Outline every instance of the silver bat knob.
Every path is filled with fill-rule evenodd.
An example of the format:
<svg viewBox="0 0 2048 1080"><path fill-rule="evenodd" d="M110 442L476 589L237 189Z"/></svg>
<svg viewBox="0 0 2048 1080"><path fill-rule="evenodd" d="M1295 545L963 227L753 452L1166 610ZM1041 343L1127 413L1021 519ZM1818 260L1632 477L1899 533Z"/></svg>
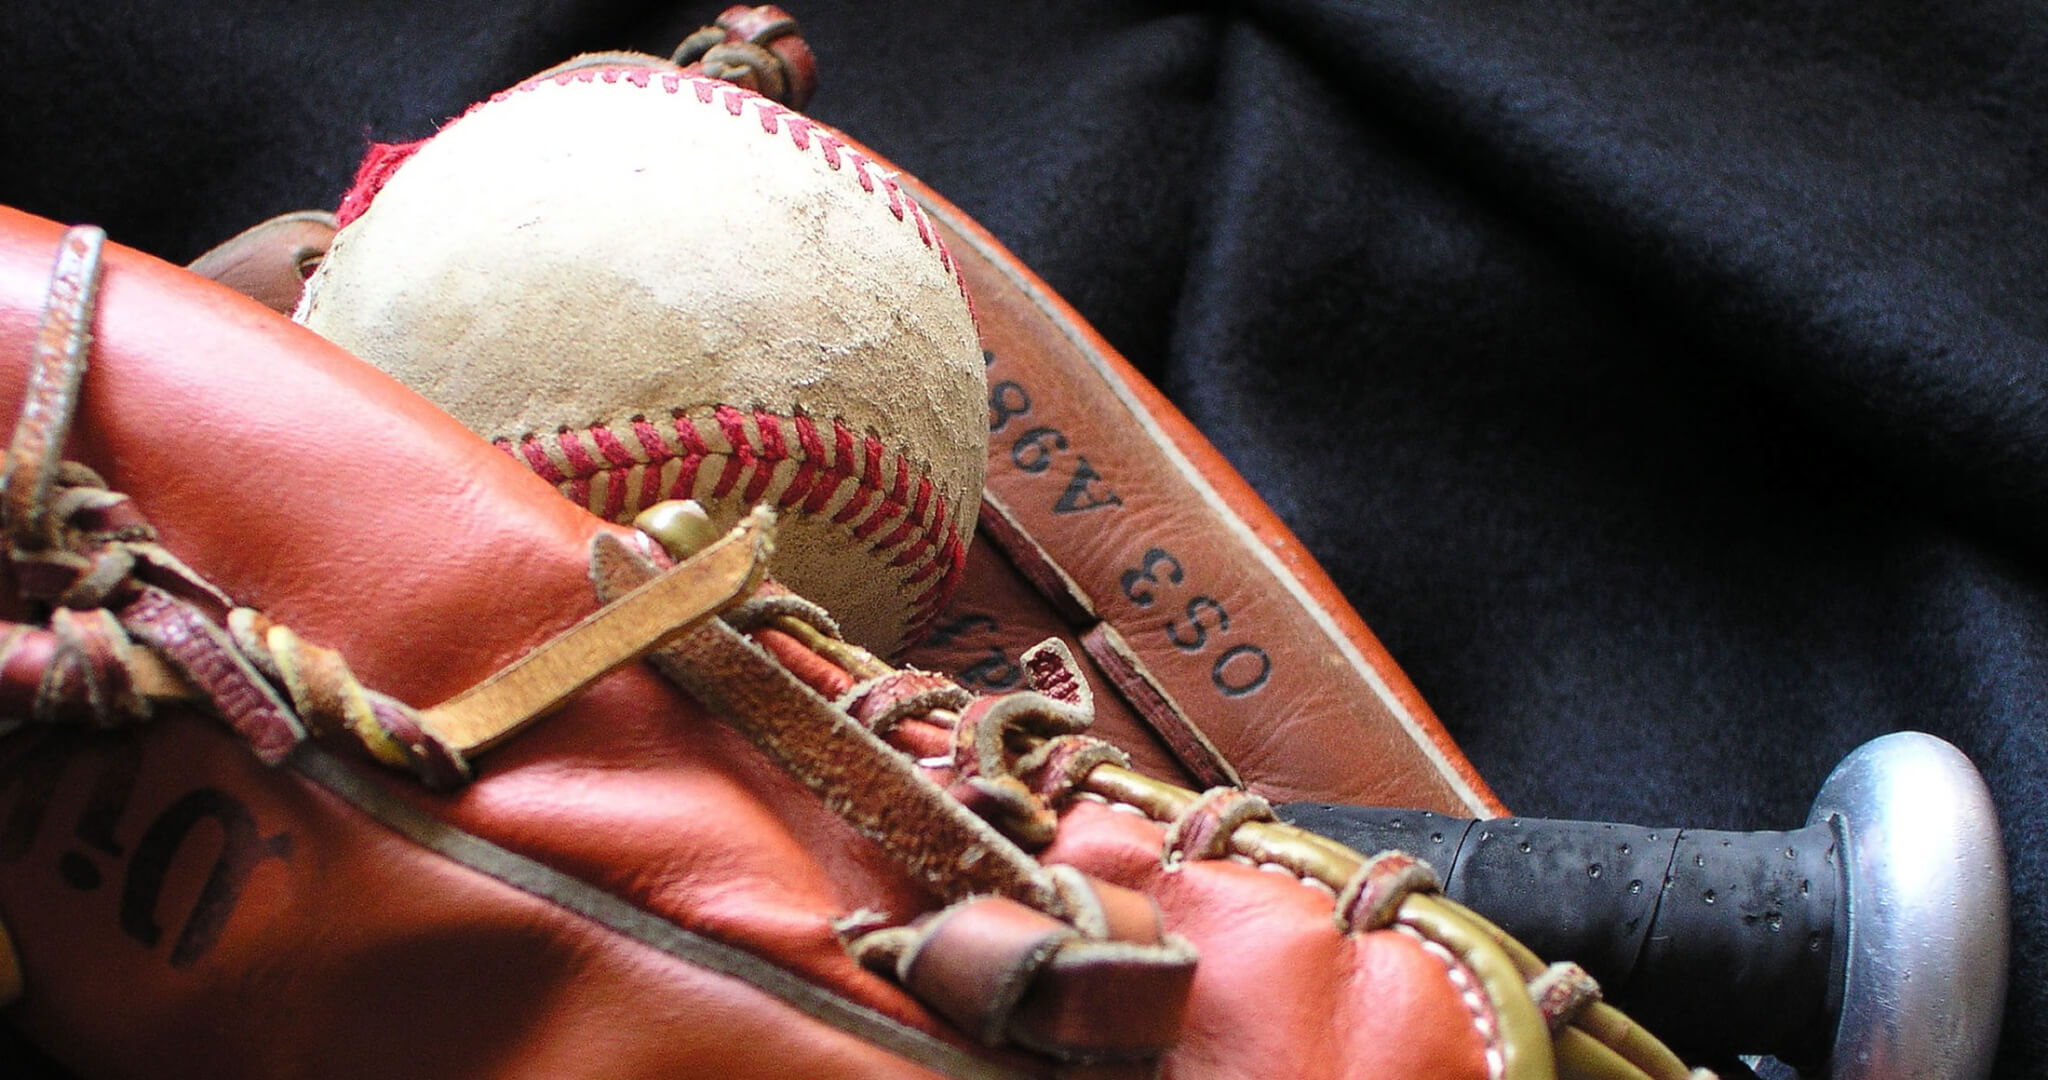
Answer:
<svg viewBox="0 0 2048 1080"><path fill-rule="evenodd" d="M1829 1064L1833 1080L1893 1080L1897 1078L1979 1078L1990 1072L2003 1012L2010 944L2009 893L1996 811L1979 773L1958 749L1931 735L1898 732L1866 743L1841 762L1823 785L1808 817L1809 824L1829 824L1843 852L1845 954L1840 1013Z"/></svg>

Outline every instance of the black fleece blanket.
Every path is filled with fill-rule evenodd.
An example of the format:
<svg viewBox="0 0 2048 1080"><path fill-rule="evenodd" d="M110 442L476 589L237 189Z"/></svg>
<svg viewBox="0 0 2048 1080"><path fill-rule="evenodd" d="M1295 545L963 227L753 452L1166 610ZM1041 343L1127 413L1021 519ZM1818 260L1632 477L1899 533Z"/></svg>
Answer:
<svg viewBox="0 0 2048 1080"><path fill-rule="evenodd" d="M2041 3L1808 0L1533 4L1520 0L1259 0L1211 6L1126 2L884 4L790 0L822 62L823 90L811 109L914 172L977 217L1165 388L1318 555L1505 800L1520 813L1729 828L1794 827L1832 763L1867 738L1910 727L1949 738L1979 763L1998 799L2015 887L2015 962L1999 1076L2035 1076L2048 1067L2048 862L2042 855L2048 668L2048 10ZM148 3L13 0L0 6L0 202L80 222L177 262L274 212L334 204L367 142L419 138L477 98L577 51L622 47L664 52L722 4L642 5L605 0L164 0Z"/></svg>

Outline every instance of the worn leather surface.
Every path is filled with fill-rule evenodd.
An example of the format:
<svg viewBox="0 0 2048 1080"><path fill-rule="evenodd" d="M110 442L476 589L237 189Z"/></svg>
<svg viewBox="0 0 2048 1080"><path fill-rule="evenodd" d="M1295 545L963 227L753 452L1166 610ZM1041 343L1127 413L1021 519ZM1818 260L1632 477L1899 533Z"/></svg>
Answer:
<svg viewBox="0 0 2048 1080"><path fill-rule="evenodd" d="M907 1075L919 1072L727 978L695 970L409 845L292 773L264 770L212 720L174 714L135 739L109 738L59 754L34 733L1 745L18 779L56 777L14 808L0 910L21 951L28 991L9 1016L61 1061L89 1076ZM113 247L73 452L137 498L170 547L232 595L346 654L366 684L422 706L444 699L592 609L584 543L604 526L408 392L252 302L143 255ZM829 921L859 906L906 914L929 901L724 727L643 668L621 671L487 760L481 782L449 798L428 797L398 774L374 778L390 795L694 930L745 949L919 1029L946 1030L910 998L845 957ZM1168 927L1203 949L1187 1035L1167 1061L1167 1075L1483 1076L1483 1038L1445 963L1402 933L1337 934L1327 897L1289 879L1222 862L1161 871L1158 826L1085 803L1062 821L1056 856L1161 899ZM12 211L0 215L0 409L14 410L57 226ZM248 867L234 899L190 919L217 850L176 826L212 817Z"/></svg>
<svg viewBox="0 0 2048 1080"><path fill-rule="evenodd" d="M974 303L987 357L990 436L988 473L993 502L958 594L906 662L951 674L973 689L1000 690L1018 686L1020 652L1051 635L1061 637L1084 663L1100 705L1098 733L1127 749L1145 772L1197 786L1240 784L1277 801L1310 800L1409 806L1471 816L1504 812L1400 669L1285 526L1179 413L1016 258L938 194L904 176L943 235ZM243 249L238 264L290 265L289 253L263 250L298 238L266 222L216 252ZM294 305L288 282L230 282L281 310Z"/></svg>
<svg viewBox="0 0 2048 1080"><path fill-rule="evenodd" d="M1134 745L1172 742L1175 723L1195 728L1230 770L1206 776L1197 752L1173 754L1181 768L1207 785L1237 779L1267 797L1501 812L1501 807L1385 650L1290 532L1178 411L1016 258L942 197L919 184L918 194L942 229L974 299L988 362L990 411L989 490L1023 535L1008 538L1012 559L1037 557L1054 565L1071 598L1052 593L1077 656L1089 652L1087 633L1103 623L1117 632L1168 705L1138 712L1154 731ZM1045 627L1020 618L1008 628L999 614L988 634L1011 655L1036 641Z"/></svg>

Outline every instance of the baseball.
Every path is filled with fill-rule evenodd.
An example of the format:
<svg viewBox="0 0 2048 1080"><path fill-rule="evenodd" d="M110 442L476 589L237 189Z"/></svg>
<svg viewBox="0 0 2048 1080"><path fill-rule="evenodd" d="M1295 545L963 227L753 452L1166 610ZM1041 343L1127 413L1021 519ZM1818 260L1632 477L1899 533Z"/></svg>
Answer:
<svg viewBox="0 0 2048 1080"><path fill-rule="evenodd" d="M908 644L938 612L959 576L977 513L985 469L986 403L981 349L960 278L934 227L890 174L827 127L727 83L684 76L650 58L645 66L590 66L537 78L480 104L423 143L373 158L343 206L344 225L300 302L297 320L413 387L593 512L622 523L660 499L695 497L722 527L764 502L780 513L774 576L835 614L850 639L885 656Z"/></svg>

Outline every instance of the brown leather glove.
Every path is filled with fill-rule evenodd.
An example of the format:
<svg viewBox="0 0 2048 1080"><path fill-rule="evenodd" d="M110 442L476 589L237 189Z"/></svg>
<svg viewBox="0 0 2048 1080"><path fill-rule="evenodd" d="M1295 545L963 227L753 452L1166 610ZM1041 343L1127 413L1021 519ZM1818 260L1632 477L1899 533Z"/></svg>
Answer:
<svg viewBox="0 0 2048 1080"><path fill-rule="evenodd" d="M1400 855L1372 859L1274 823L1256 792L1485 811L1496 806L1403 679L1291 538L1193 432L1041 285L951 207L907 181L955 254L990 345L991 499L965 585L920 658L997 693L976 699L941 677L892 668L836 638L826 614L759 578L767 521L707 547L669 516L646 524L667 546L591 518L417 398L297 328L144 256L112 249L92 355L82 399L64 317L86 297L87 241L17 214L0 220L0 403L23 411L4 491L21 625L0 657L0 700L12 714L125 731L27 730L0 741L0 771L19 793L0 845L0 912L19 949L20 1025L87 1075L1029 1075L1684 1076L1683 1066L1607 1007L1568 965L1549 969L1484 922L1435 896L1429 871ZM323 221L303 216L270 225L199 264L280 307L324 244ZM50 320L33 365L27 346L59 246ZM683 694L632 661L647 651ZM56 465L66 446L92 470Z"/></svg>
<svg viewBox="0 0 2048 1080"><path fill-rule="evenodd" d="M256 304L146 256L110 246L96 314L85 312L90 240L13 212L0 217L0 409L21 416L4 492L17 605L0 676L11 714L43 721L0 741L0 766L14 794L0 849L0 912L16 949L22 991L12 1019L85 1076L955 1075L1404 1076L1684 1075L1681 1068L1563 972L1548 972L1469 914L1428 894L1428 876L1402 859L1369 860L1265 820L1258 801L1227 790L1201 796L1139 777L1078 733L1089 699L1057 648L1022 659L1032 690L972 701L836 643L814 610L754 578L762 524L675 567L645 536L598 521L408 391ZM76 390L83 343L65 348L67 323L91 328L90 371ZM629 658L658 639L657 661L688 695Z"/></svg>

